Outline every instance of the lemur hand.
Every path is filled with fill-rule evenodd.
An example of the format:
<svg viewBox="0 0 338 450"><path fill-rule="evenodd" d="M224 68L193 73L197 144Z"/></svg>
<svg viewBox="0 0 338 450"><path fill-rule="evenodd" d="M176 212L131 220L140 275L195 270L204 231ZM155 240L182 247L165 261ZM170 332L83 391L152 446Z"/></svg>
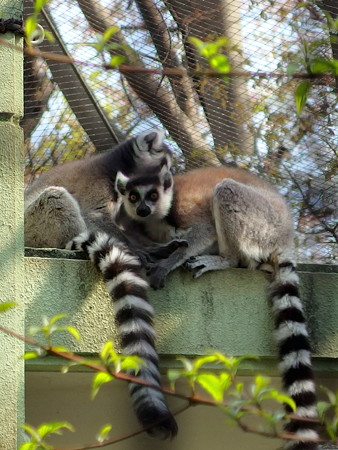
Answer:
<svg viewBox="0 0 338 450"><path fill-rule="evenodd" d="M140 260L143 267L147 267L150 263L154 263L159 260L167 258L180 247L187 247L188 245L187 240L175 239L166 244L154 244L150 246L147 246L143 248L133 248L134 253L138 256Z"/></svg>
<svg viewBox="0 0 338 450"><path fill-rule="evenodd" d="M148 251L143 249L137 249L133 248L133 252L139 259L141 263L142 267L147 267L148 263L152 262L153 261Z"/></svg>
<svg viewBox="0 0 338 450"><path fill-rule="evenodd" d="M156 263L150 264L147 265L147 267L146 272L149 278L149 283L152 288L156 290L164 287L166 276L168 275L169 271L167 267L165 267L165 261L167 260L163 260Z"/></svg>
<svg viewBox="0 0 338 450"><path fill-rule="evenodd" d="M167 258L175 251L180 247L187 247L189 243L185 240L181 239L173 239L173 240L166 244L156 244L152 246L144 248L149 254L151 259L155 258L156 259L165 259Z"/></svg>

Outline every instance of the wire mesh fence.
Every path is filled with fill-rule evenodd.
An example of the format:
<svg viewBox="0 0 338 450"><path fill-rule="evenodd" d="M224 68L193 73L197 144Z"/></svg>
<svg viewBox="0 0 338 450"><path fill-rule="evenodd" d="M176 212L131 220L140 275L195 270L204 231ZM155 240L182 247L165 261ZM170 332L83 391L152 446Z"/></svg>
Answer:
<svg viewBox="0 0 338 450"><path fill-rule="evenodd" d="M38 50L61 55L71 55L76 64L68 64L54 58L41 59L27 56L25 63L25 115L22 124L25 132L26 172L27 183L48 167L97 151L104 151L134 134L155 127L166 128L167 139L176 155L175 170L186 170L203 165L231 163L241 166L271 180L287 198L294 212L298 260L324 263L337 261L338 207L337 192L338 113L337 104L338 78L331 75L310 79L311 89L301 114L297 114L295 92L302 80L292 75L306 73L314 60L338 58L338 7L333 0L324 0L319 3L273 0L108 0L51 0L40 16L39 23L54 35L54 41L42 40ZM230 74L216 77L207 60L196 47L196 37L203 44L214 43L218 55L227 55L218 62L231 66ZM106 47L100 52L98 34L108 29L112 30ZM25 16L32 14L32 1L25 0ZM124 66L110 68L118 61L124 60Z"/></svg>

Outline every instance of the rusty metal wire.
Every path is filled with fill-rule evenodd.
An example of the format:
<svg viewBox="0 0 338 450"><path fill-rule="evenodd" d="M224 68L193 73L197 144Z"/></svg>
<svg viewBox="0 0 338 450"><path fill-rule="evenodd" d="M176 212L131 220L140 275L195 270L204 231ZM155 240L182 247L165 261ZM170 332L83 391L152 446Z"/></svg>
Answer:
<svg viewBox="0 0 338 450"><path fill-rule="evenodd" d="M313 80L311 92L301 115L297 115L294 96L298 81L286 76L294 72L305 72L312 59L322 57L338 59L338 35L332 24L338 18L338 5L332 0L306 4L296 0L188 0L52 0L40 23L57 37L53 44L45 40L38 49L69 55L79 63L74 66L49 60L45 61L27 57L25 64L25 116L23 122L25 133L27 183L46 167L95 151L106 150L133 134L156 126L164 127L177 157L176 169L183 170L205 165L224 163L238 164L272 180L287 197L294 211L298 260L304 262L337 262L337 230L338 113L337 102L338 80L328 76ZM231 76L226 80L215 77L199 77L197 73L210 68L188 39L196 36L203 41L211 41L225 35L228 40L223 50L231 63ZM97 34L114 25L120 29L112 38L113 47L99 55L93 46ZM126 63L137 69L129 72L105 69L111 57L120 53L127 55ZM162 70L176 69L187 76L179 77L160 75ZM25 0L25 16L32 12L32 1ZM143 68L158 69L158 74L142 73Z"/></svg>

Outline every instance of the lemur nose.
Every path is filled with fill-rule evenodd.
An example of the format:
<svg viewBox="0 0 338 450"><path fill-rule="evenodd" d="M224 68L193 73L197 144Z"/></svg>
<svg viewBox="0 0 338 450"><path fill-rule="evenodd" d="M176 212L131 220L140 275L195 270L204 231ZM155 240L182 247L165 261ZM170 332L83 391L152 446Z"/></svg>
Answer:
<svg viewBox="0 0 338 450"><path fill-rule="evenodd" d="M141 217L146 217L151 213L151 209L147 206L140 206L136 211L137 215L139 215Z"/></svg>

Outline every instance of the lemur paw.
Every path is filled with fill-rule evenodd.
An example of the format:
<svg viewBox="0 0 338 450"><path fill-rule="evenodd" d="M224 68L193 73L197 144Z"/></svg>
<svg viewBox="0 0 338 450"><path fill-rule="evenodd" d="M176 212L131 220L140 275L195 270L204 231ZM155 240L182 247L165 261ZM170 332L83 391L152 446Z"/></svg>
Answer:
<svg viewBox="0 0 338 450"><path fill-rule="evenodd" d="M149 252L139 249L133 249L133 253L137 256L141 263L142 267L147 267L149 263L153 262L153 260L151 257Z"/></svg>
<svg viewBox="0 0 338 450"><path fill-rule="evenodd" d="M146 250L149 254L151 259L152 258L163 259L167 258L180 247L186 247L188 246L188 242L186 240L182 239L175 239L166 244L160 244L156 245L146 248Z"/></svg>
<svg viewBox="0 0 338 450"><path fill-rule="evenodd" d="M209 263L208 257L201 255L203 256L194 256L188 259L184 264L184 268L185 268L189 271L194 271L192 270L199 269L193 274L193 278L198 278L205 273L212 270L212 268L208 266L208 261Z"/></svg>
<svg viewBox="0 0 338 450"><path fill-rule="evenodd" d="M83 246L82 248L83 243L87 242L90 236L90 234L88 231L84 231L71 240L67 243L65 248L68 250L78 250L83 251Z"/></svg>
<svg viewBox="0 0 338 450"><path fill-rule="evenodd" d="M185 268L190 271L192 271L197 268L201 267L205 267L205 263L203 261L203 256L191 256L184 264L184 268Z"/></svg>
<svg viewBox="0 0 338 450"><path fill-rule="evenodd" d="M149 264L146 271L147 275L149 278L149 285L155 290L163 288L165 284L165 280L168 273L167 269L163 267L162 268L159 264L153 263L155 264Z"/></svg>
<svg viewBox="0 0 338 450"><path fill-rule="evenodd" d="M156 261L167 258L179 248L182 247L187 247L188 245L187 240L175 239L166 244L156 244L140 249L137 248L133 250L134 252L139 258L143 267L150 266L151 263L155 264Z"/></svg>

